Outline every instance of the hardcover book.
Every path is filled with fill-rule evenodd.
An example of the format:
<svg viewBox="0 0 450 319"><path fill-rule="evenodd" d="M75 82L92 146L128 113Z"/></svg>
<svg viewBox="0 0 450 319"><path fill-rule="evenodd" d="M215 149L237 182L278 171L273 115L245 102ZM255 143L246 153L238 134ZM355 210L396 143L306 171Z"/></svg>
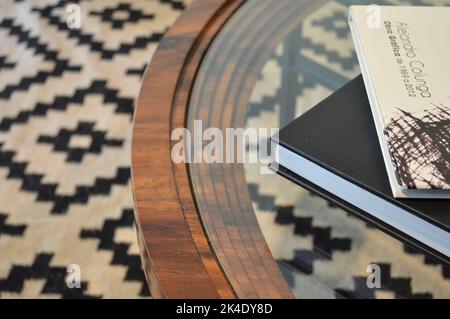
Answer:
<svg viewBox="0 0 450 319"><path fill-rule="evenodd" d="M426 199L394 198L390 190L388 175L385 166L362 77L358 76L344 87L316 106L280 130L279 135L271 138L277 150L274 169L280 174L335 203L349 212L359 216L392 235L430 254L448 262L450 254L450 199Z"/></svg>
<svg viewBox="0 0 450 319"><path fill-rule="evenodd" d="M450 43L449 39L450 25L450 7L412 7L380 6L376 9L366 6L351 6L349 14L349 22L370 103L377 132L393 195L398 198L450 198ZM380 19L378 24L375 14Z"/></svg>

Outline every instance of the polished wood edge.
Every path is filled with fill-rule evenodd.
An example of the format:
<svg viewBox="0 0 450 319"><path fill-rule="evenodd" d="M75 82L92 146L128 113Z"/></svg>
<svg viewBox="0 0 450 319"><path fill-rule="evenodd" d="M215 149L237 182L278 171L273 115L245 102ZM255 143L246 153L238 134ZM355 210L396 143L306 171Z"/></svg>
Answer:
<svg viewBox="0 0 450 319"><path fill-rule="evenodd" d="M203 58L214 39L217 34L229 18L239 7L244 1L232 1L221 7L199 37L199 41L194 44L193 53L189 56L185 62L186 67L180 79L173 103L172 109L171 128L178 128L186 126L186 119L190 102L190 95L199 69ZM225 298L231 298L236 297L235 292L230 289L228 279L223 273L221 265L212 251L198 214L192 193L189 174L187 165L179 164L173 164L173 170L175 178L177 182L176 186L185 217L193 236L194 242L210 276L215 283L220 295ZM172 141L172 146L177 142Z"/></svg>
<svg viewBox="0 0 450 319"><path fill-rule="evenodd" d="M171 159L171 142L170 138L172 127L184 127L184 119L188 105L189 94L202 58L218 30L244 0L196 0L180 17L163 39L145 75L137 105L133 134L132 163L132 174L141 254L147 279L153 297L172 298L233 298L235 294L209 246L196 212L185 167L174 166Z"/></svg>
<svg viewBox="0 0 450 319"><path fill-rule="evenodd" d="M279 1L270 1L259 3L250 3L234 17L232 26L228 26L227 33L215 38L213 58L206 57L202 63L202 69L196 77L196 86L191 95L188 128L193 131L193 120L201 120L204 126L218 128L223 131L228 127L245 128L250 97L262 68L276 48L283 40L298 24L299 9L294 0ZM244 165L240 164L203 163L189 164L192 185L197 195L197 205L204 228L219 261L238 297L243 298L293 298L294 296L271 254L257 221L246 181ZM252 15L247 15L244 10L250 11Z"/></svg>

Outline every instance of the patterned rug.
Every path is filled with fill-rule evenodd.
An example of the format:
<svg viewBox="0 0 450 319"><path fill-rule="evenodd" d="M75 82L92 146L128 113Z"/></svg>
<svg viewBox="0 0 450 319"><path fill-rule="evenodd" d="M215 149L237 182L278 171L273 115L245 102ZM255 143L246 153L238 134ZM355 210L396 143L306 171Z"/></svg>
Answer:
<svg viewBox="0 0 450 319"><path fill-rule="evenodd" d="M134 102L140 87L140 78L166 28L171 25L185 7L188 1L174 0L90 0L69 1L80 5L81 29L68 29L67 22L72 12L66 0L1 0L0 5L0 298L46 298L79 297L128 298L149 296L141 266L135 232L130 174L130 143ZM67 265L77 264L81 271L81 289L69 289L65 282Z"/></svg>

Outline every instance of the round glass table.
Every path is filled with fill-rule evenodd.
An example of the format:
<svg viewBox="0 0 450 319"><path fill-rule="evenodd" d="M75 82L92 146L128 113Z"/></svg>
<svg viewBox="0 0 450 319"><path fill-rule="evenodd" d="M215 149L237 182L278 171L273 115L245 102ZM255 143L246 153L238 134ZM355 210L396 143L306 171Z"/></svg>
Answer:
<svg viewBox="0 0 450 319"><path fill-rule="evenodd" d="M224 132L229 128L273 129L282 127L311 108L355 77L360 73L347 21L348 6L352 4L370 4L366 1L250 0L246 1L202 0L195 2L179 20L163 41L146 75L137 111L133 147L133 174L141 248L146 273L153 295L164 297L260 298L450 298L450 267L434 260L321 198L282 177L265 170L266 162L246 163L174 163L171 156L175 141L171 139L174 129L182 127L193 133L197 122L201 120L203 130L214 128ZM374 270L379 272L379 285L375 287L370 284ZM405 4L405 1L380 1L380 4ZM247 144L247 159L256 149ZM429 0L428 5L443 3ZM408 1L413 5L420 1Z"/></svg>

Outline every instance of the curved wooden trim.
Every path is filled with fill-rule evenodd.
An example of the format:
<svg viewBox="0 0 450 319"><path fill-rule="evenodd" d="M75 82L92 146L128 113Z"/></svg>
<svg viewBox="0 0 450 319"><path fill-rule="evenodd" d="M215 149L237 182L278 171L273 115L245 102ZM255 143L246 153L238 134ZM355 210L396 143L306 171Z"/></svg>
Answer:
<svg viewBox="0 0 450 319"><path fill-rule="evenodd" d="M201 120L205 130L209 127L219 128L223 132L228 128L244 128L250 97L262 68L276 48L286 37L316 6L308 4L307 0L250 2L233 17L233 23L225 26L226 31L216 38L214 44L203 61L201 70L196 78L196 84L191 96L188 127L192 132L195 120ZM272 256L268 248L256 218L245 178L245 170L243 164L195 163L189 165L192 183L200 215L207 235L221 265L237 295L253 298L292 298L293 295ZM323 4L317 0L317 6Z"/></svg>
<svg viewBox="0 0 450 319"><path fill-rule="evenodd" d="M220 81L216 89L219 101L209 101L214 108L189 109L191 95L201 63L213 40L226 22L245 0L197 0L180 18L165 36L158 49L147 72L143 83L135 117L132 159L132 171L141 254L153 297L180 298L293 298L292 294L270 253L253 211L244 176L243 165L201 166L197 168L172 163L170 153L173 144L170 139L172 129L185 126L188 122L188 113L204 119L208 126L224 128L233 123L239 127L243 125L247 103L260 68L271 51L289 28L290 22L280 31L260 37L256 42L260 46L265 40L272 43L259 58L251 74L241 74L237 77L242 86L227 82L227 77L218 76ZM210 206L207 211L197 211L199 203L195 201L191 183L201 185L195 189L201 192ZM226 65L224 71L241 72L238 64L232 64L228 70ZM270 18L261 17L259 23L271 23ZM226 97L220 94L230 89L234 92ZM243 55L245 64L250 55ZM233 187L233 192L227 192L227 187Z"/></svg>
<svg viewBox="0 0 450 319"><path fill-rule="evenodd" d="M194 203L190 190L189 181L186 170L172 164L170 135L172 128L184 126L184 118L188 105L188 96L202 57L220 28L244 0L197 0L182 15L164 37L146 73L137 105L133 135L132 162L132 173L141 252L148 283L153 296L167 298L232 298L236 295L229 285L209 246L196 212Z"/></svg>

